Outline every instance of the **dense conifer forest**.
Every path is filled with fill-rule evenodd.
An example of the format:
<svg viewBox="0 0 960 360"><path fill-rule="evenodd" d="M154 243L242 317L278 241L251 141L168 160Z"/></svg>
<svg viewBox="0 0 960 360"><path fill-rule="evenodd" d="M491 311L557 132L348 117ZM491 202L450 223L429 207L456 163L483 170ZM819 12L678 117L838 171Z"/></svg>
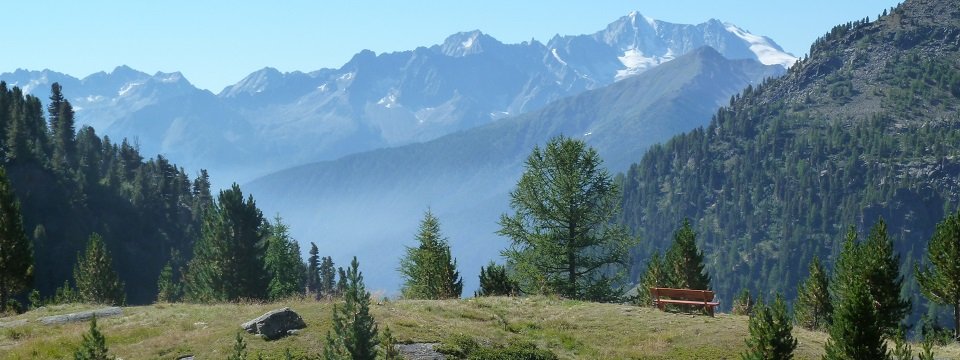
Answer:
<svg viewBox="0 0 960 360"><path fill-rule="evenodd" d="M135 142L99 137L92 127L75 128L75 112L58 84L53 85L47 108L43 108L40 99L0 82L0 126L5 136L0 137L0 159L21 206L25 232L32 241L35 254L34 285L41 297L52 297L59 286L72 281L71 274L78 255L84 249L91 234L99 234L113 258L114 266L126 288L126 298L128 303L145 303L155 300L157 277L173 251L188 255L199 232L201 208L211 201L209 177L204 170L192 177L162 156L146 159L138 150Z"/></svg>
<svg viewBox="0 0 960 360"><path fill-rule="evenodd" d="M848 225L863 233L883 218L887 223L905 278L904 294L915 304L910 323L916 324L920 315L929 311L912 276L914 264L920 263L937 223L960 206L960 24L957 1L928 2L912 1L884 13L876 20L865 19L837 26L812 45L810 55L793 66L787 75L744 90L716 113L710 125L653 147L622 179L624 186L622 221L642 237L642 243L635 250L634 276L640 273L651 253L664 249L680 219L689 218L697 231L714 287L727 305L742 288L768 297L778 291L793 299L812 259L818 255L828 270L834 267Z"/></svg>

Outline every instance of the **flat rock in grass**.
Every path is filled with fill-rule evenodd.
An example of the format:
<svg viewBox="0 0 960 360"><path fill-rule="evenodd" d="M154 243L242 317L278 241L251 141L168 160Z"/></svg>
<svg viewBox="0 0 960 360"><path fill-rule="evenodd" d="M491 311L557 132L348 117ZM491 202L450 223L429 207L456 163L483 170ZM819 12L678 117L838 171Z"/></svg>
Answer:
<svg viewBox="0 0 960 360"><path fill-rule="evenodd" d="M122 315L122 309L119 307L108 307L99 309L68 314L43 317L38 319L39 322L45 325L51 325L62 324L85 321L90 320L94 315L99 318Z"/></svg>
<svg viewBox="0 0 960 360"><path fill-rule="evenodd" d="M273 310L266 313L257 318L241 324L243 329L252 334L258 334L269 340L274 340L289 334L294 330L305 328L306 324L303 320L297 313L287 307L285 308Z"/></svg>
<svg viewBox="0 0 960 360"><path fill-rule="evenodd" d="M445 355L436 351L435 348L440 343L413 343L411 344L397 344L395 347L404 359L417 360L444 360L446 359Z"/></svg>

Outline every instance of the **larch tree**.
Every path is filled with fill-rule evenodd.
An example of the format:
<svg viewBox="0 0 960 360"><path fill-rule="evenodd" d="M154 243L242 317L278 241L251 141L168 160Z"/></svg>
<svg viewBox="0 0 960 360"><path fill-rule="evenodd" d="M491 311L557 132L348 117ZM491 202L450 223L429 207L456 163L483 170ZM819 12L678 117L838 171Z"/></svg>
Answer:
<svg viewBox="0 0 960 360"><path fill-rule="evenodd" d="M32 243L25 233L19 202L16 198L12 187L4 169L0 166L0 313L4 310L11 296L29 288L33 282L34 256Z"/></svg>
<svg viewBox="0 0 960 360"><path fill-rule="evenodd" d="M511 239L511 247L501 252L508 260L524 293L537 294L550 293L576 299L609 300L619 295L620 291L613 288L628 260L628 250L635 242L623 226L614 224L611 220L619 213L619 189L603 165L597 151L582 141L563 137L557 137L550 140L544 148L536 147L527 158L524 171L516 187L510 194L510 205L514 213L501 215L498 234Z"/></svg>
<svg viewBox="0 0 960 360"><path fill-rule="evenodd" d="M824 330L828 328L833 310L829 289L829 279L818 257L815 256L809 266L809 274L806 280L799 285L797 300L794 306L795 320L798 325L809 330Z"/></svg>
<svg viewBox="0 0 960 360"><path fill-rule="evenodd" d="M430 210L427 210L422 221L416 238L418 242L418 247L407 247L405 256L401 259L399 270L404 280L402 292L405 297L413 299L437 299L460 298L462 291L462 279L456 269L456 260L452 258L448 241L441 234L439 221Z"/></svg>
<svg viewBox="0 0 960 360"><path fill-rule="evenodd" d="M954 338L960 341L960 211L948 216L938 224L935 231L928 244L927 255L928 266L916 267L916 276L924 295L930 300L937 303L953 307L954 313Z"/></svg>
<svg viewBox="0 0 960 360"><path fill-rule="evenodd" d="M73 276L79 298L83 301L100 304L120 305L125 302L124 284L119 280L119 276L113 267L112 259L101 236L94 232L89 238L84 254L78 254L78 259L73 270Z"/></svg>

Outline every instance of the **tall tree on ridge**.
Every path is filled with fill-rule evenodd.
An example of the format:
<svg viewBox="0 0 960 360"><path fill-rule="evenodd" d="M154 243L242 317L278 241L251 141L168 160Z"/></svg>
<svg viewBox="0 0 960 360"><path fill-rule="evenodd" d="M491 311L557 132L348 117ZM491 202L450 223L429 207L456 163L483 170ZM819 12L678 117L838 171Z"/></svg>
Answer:
<svg viewBox="0 0 960 360"><path fill-rule="evenodd" d="M53 157L52 162L55 169L63 171L76 168L76 148L74 111L69 101L64 98L61 85L55 82L51 86L50 102L48 106L48 113L53 143Z"/></svg>
<svg viewBox="0 0 960 360"><path fill-rule="evenodd" d="M314 293L318 299L323 296L325 292L323 290L320 283L320 260L318 247L315 243L311 242L311 246L307 263L306 274L306 286L309 291Z"/></svg>
<svg viewBox="0 0 960 360"><path fill-rule="evenodd" d="M269 226L270 235L267 240L267 247L264 261L265 269L269 277L268 292L268 298L272 300L278 300L300 292L303 288L305 271L297 242L289 236L287 225L283 223L280 216L276 215L274 223Z"/></svg>

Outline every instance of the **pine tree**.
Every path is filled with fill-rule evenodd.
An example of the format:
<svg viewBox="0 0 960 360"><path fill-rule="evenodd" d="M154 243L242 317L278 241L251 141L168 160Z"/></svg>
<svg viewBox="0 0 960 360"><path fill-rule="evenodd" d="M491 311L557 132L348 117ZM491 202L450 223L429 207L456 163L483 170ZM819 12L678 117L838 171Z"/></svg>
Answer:
<svg viewBox="0 0 960 360"><path fill-rule="evenodd" d="M830 322L830 317L833 310L829 289L829 281L827 275L822 266L818 257L815 256L810 264L808 278L799 286L797 300L794 306L796 324L809 330L823 330L828 329Z"/></svg>
<svg viewBox="0 0 960 360"><path fill-rule="evenodd" d="M345 273L346 285L343 295L344 300L342 304L335 304L333 310L333 329L328 333L324 353L324 359L338 359L371 360L375 359L377 352L376 347L379 343L377 325L369 311L370 293L366 291L362 274L358 269L359 264L355 256L350 267Z"/></svg>
<svg viewBox="0 0 960 360"><path fill-rule="evenodd" d="M391 331L387 325L381 334L380 344L382 356L383 360L400 360L404 359L399 350L396 348L397 342L396 338L394 338Z"/></svg>
<svg viewBox="0 0 960 360"><path fill-rule="evenodd" d="M462 292L462 281L456 268L456 260L452 259L448 242L441 234L438 220L431 211L427 210L421 223L417 238L419 247L406 247L406 256L400 260L400 271L404 280L402 291L405 297L413 299L438 299L459 298Z"/></svg>
<svg viewBox="0 0 960 360"><path fill-rule="evenodd" d="M91 319L89 333L83 335L82 341L79 349L74 354L74 360L104 360L113 359L108 354L108 349L106 345L106 340L102 333L98 330L97 326L96 315Z"/></svg>
<svg viewBox="0 0 960 360"><path fill-rule="evenodd" d="M866 268L863 273L866 277L867 284L874 300L878 305L877 309L879 316L880 324L886 335L891 336L900 328L900 323L912 307L910 301L901 297L903 278L900 272L900 256L894 252L892 240L888 236L885 222L881 218L871 229L870 234L864 244L864 248L862 253L865 257Z"/></svg>
<svg viewBox="0 0 960 360"><path fill-rule="evenodd" d="M220 191L217 202L206 210L201 230L201 236L194 246L194 258L189 262L186 278L186 295L190 300L198 302L227 301L236 301L243 298L259 299L265 297L268 279L262 273L264 252L262 242L266 235L266 227L261 211L257 208L252 196L245 200L238 185L234 183L231 189Z"/></svg>
<svg viewBox="0 0 960 360"><path fill-rule="evenodd" d="M619 296L620 291L611 287L628 260L628 249L636 241L627 234L624 227L611 221L619 212L620 189L605 169L597 152L583 141L562 137L552 138L543 150L537 146L526 160L524 173L510 196L513 215L501 214L499 235L512 239L511 247L501 253L507 258L524 293L550 293L576 299L609 300Z"/></svg>
<svg viewBox="0 0 960 360"><path fill-rule="evenodd" d="M113 268L112 260L99 233L93 233L89 238L85 251L82 255L78 253L78 259L73 271L74 279L79 297L83 301L100 304L122 305L125 301L124 284L120 281L117 273Z"/></svg>
<svg viewBox="0 0 960 360"><path fill-rule="evenodd" d="M0 313L4 310L10 297L30 287L33 282L34 256L32 243L25 234L20 208L20 204L15 195L4 169L0 166Z"/></svg>
<svg viewBox="0 0 960 360"><path fill-rule="evenodd" d="M958 212L948 216L938 224L935 231L928 244L927 253L927 258L931 266L917 267L915 273L924 295L930 300L937 303L953 307L954 313L954 338L960 340L960 210Z"/></svg>
<svg viewBox="0 0 960 360"><path fill-rule="evenodd" d="M232 353L226 358L229 360L247 360L248 356L246 348L247 346L240 332L237 332Z"/></svg>
<svg viewBox="0 0 960 360"><path fill-rule="evenodd" d="M755 304L752 298L748 289L743 289L740 293L736 298L733 303L732 312L735 315L749 315L753 314Z"/></svg>
<svg viewBox="0 0 960 360"><path fill-rule="evenodd" d="M886 233L886 226L882 219L872 228L867 240L861 244L857 242L858 235L853 227L849 229L843 243L843 247L836 263L833 279L830 283L830 291L834 305L842 302L851 288L861 285L865 287L878 310L877 320L881 322L877 324L887 336L892 336L898 328L901 320L910 308L910 303L900 297L902 277L899 273L899 256L893 253L892 243Z"/></svg>
<svg viewBox="0 0 960 360"><path fill-rule="evenodd" d="M314 293L318 299L325 294L321 285L320 278L320 263L319 250L315 243L311 242L311 247L309 251L310 256L308 258L306 274L306 286L309 291Z"/></svg>
<svg viewBox="0 0 960 360"><path fill-rule="evenodd" d="M654 253L649 260L644 271L639 277L636 296L633 300L635 304L642 306L653 306L653 301L650 292L650 288L657 287L668 287L669 284L664 267L663 260L659 253Z"/></svg>
<svg viewBox="0 0 960 360"><path fill-rule="evenodd" d="M837 305L830 328L830 337L825 347L825 353L824 360L866 359L877 360L889 359L889 354L884 337L884 330L880 325L880 317L875 307L873 299L867 286L863 280L849 282L849 287Z"/></svg>
<svg viewBox="0 0 960 360"><path fill-rule="evenodd" d="M674 241L666 253L664 263L668 282L672 287L680 288L706 290L710 288L710 275L704 271L703 254L698 249L696 243L696 235L691 226L688 219L685 219L678 230L674 234Z"/></svg>
<svg viewBox="0 0 960 360"><path fill-rule="evenodd" d="M319 276L320 280L319 287L325 296L333 296L337 292L336 271L331 256L327 256L322 258L319 270Z"/></svg>
<svg viewBox="0 0 960 360"><path fill-rule="evenodd" d="M481 267L481 271L479 276L480 288L475 294L475 296L514 296L519 295L519 289L516 282L509 278L506 267L502 265L498 265L491 261L486 267Z"/></svg>
<svg viewBox="0 0 960 360"><path fill-rule="evenodd" d="M773 305L758 304L750 318L749 325L750 338L746 342L748 350L740 356L742 360L761 360L765 359L776 360L789 360L793 358L793 352L797 346L798 342L792 335L792 322L787 312L786 305L782 297L778 293Z"/></svg>
<svg viewBox="0 0 960 360"><path fill-rule="evenodd" d="M180 300L182 293L182 288L177 278L175 280L172 261L168 261L161 270L158 280L158 289L157 302L165 302L172 303Z"/></svg>
<svg viewBox="0 0 960 360"><path fill-rule="evenodd" d="M278 214L270 228L270 235L267 240L266 256L264 262L266 271L270 279L268 286L268 298L272 300L282 299L300 292L304 282L304 270L299 248L295 240L289 237L287 225L283 223Z"/></svg>

